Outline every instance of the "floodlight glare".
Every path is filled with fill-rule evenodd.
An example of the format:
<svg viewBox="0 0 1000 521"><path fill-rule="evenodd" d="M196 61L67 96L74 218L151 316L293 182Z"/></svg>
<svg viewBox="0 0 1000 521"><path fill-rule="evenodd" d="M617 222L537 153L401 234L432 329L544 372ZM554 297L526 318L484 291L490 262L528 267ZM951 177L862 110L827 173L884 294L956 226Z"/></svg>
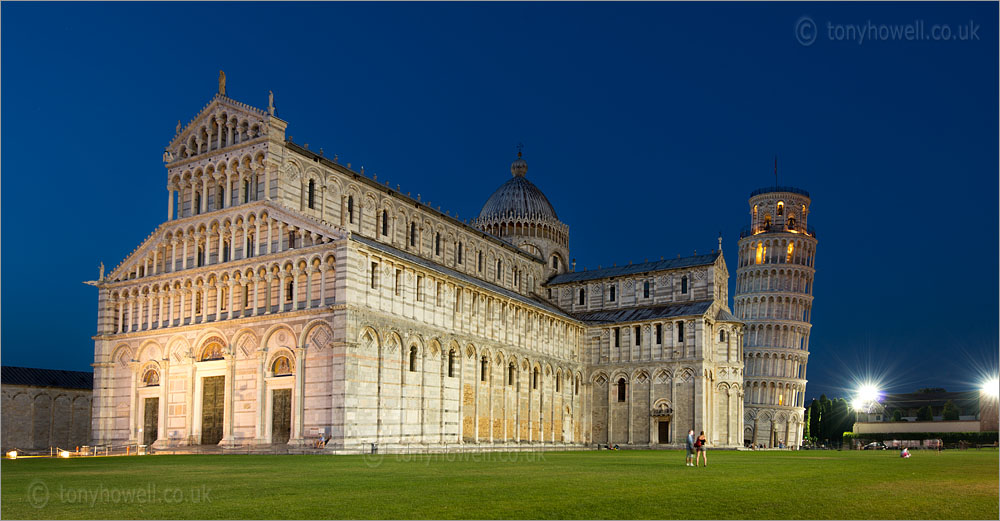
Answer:
<svg viewBox="0 0 1000 521"><path fill-rule="evenodd" d="M991 397L996 398L1000 395L1000 380L997 378L992 378L985 382L982 387L981 391Z"/></svg>
<svg viewBox="0 0 1000 521"><path fill-rule="evenodd" d="M869 403L878 401L879 397L879 393L878 389L874 386L870 384L867 384L862 386L859 390L858 395L858 399L864 402Z"/></svg>
<svg viewBox="0 0 1000 521"><path fill-rule="evenodd" d="M864 408L865 404L866 403L862 400L857 398L851 402L851 407L855 410L860 410Z"/></svg>

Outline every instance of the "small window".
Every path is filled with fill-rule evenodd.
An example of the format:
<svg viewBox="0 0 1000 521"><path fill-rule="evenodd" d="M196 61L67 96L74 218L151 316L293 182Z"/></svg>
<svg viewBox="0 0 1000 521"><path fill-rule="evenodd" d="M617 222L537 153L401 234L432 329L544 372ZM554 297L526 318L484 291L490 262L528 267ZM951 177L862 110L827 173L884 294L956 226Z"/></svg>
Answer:
<svg viewBox="0 0 1000 521"><path fill-rule="evenodd" d="M620 345L620 329L616 327L617 328L613 328L614 336L614 347L619 347Z"/></svg>
<svg viewBox="0 0 1000 521"><path fill-rule="evenodd" d="M643 285L643 298L647 298L647 300L650 296L650 283L646 280Z"/></svg>
<svg viewBox="0 0 1000 521"><path fill-rule="evenodd" d="M462 265L463 261L463 245L461 241L459 241L457 247L457 263Z"/></svg>
<svg viewBox="0 0 1000 521"><path fill-rule="evenodd" d="M634 329L634 342L636 346L641 345L641 327L639 326L635 326Z"/></svg>
<svg viewBox="0 0 1000 521"><path fill-rule="evenodd" d="M411 222L410 227L410 233L409 242L411 247L416 247L416 237L417 233L416 224L413 222Z"/></svg>
<svg viewBox="0 0 1000 521"><path fill-rule="evenodd" d="M534 368L532 374L532 389L538 389L539 383L539 372L538 368Z"/></svg>
<svg viewBox="0 0 1000 521"><path fill-rule="evenodd" d="M483 256L482 251L478 252L478 271L482 273L483 267Z"/></svg>
<svg viewBox="0 0 1000 521"><path fill-rule="evenodd" d="M626 382L624 378L620 378L617 383L617 398L618 402L626 402Z"/></svg>
<svg viewBox="0 0 1000 521"><path fill-rule="evenodd" d="M296 247L296 234L294 231L290 231L288 241L289 249L292 249Z"/></svg>
<svg viewBox="0 0 1000 521"><path fill-rule="evenodd" d="M687 294L688 290L688 280L687 276L683 276L681 280L681 293L683 294Z"/></svg>
<svg viewBox="0 0 1000 521"><path fill-rule="evenodd" d="M435 255L440 255L440 233L436 233L435 236L435 242L434 247Z"/></svg>
<svg viewBox="0 0 1000 521"><path fill-rule="evenodd" d="M557 256L553 256L552 259L552 268L554 269L558 269L559 267L559 260Z"/></svg>
<svg viewBox="0 0 1000 521"><path fill-rule="evenodd" d="M195 193L194 208L194 212L192 212L196 215L200 214L201 202L201 197L200 193Z"/></svg>
<svg viewBox="0 0 1000 521"><path fill-rule="evenodd" d="M383 236L388 236L388 215L386 210L382 210L382 215L381 232Z"/></svg>
<svg viewBox="0 0 1000 521"><path fill-rule="evenodd" d="M487 382L488 366L488 359L486 356L482 356L481 361L481 382Z"/></svg>
<svg viewBox="0 0 1000 521"><path fill-rule="evenodd" d="M291 363L288 357L284 356L278 356L272 363L271 369L273 376L287 376L292 375Z"/></svg>
<svg viewBox="0 0 1000 521"><path fill-rule="evenodd" d="M196 257L196 263L197 267L202 267L204 264L204 251L203 247L199 246L197 250ZM141 274L138 276L142 276Z"/></svg>
<svg viewBox="0 0 1000 521"><path fill-rule="evenodd" d="M395 269L395 283L394 292L396 296L401 295L402 271L401 269Z"/></svg>
<svg viewBox="0 0 1000 521"><path fill-rule="evenodd" d="M243 203L247 203L249 202L250 192L250 184L249 180L245 180L243 184Z"/></svg>
<svg viewBox="0 0 1000 521"><path fill-rule="evenodd" d="M561 374L557 373L556 375L555 384L555 389L556 393L561 391Z"/></svg>
<svg viewBox="0 0 1000 521"><path fill-rule="evenodd" d="M291 302L293 298L293 281L289 280L286 286L286 302Z"/></svg>
<svg viewBox="0 0 1000 521"><path fill-rule="evenodd" d="M371 262L371 289L378 289L378 262Z"/></svg>
<svg viewBox="0 0 1000 521"><path fill-rule="evenodd" d="M678 325L677 329L678 335L678 342L683 343L685 334L684 333L684 322L678 322L677 325Z"/></svg>
<svg viewBox="0 0 1000 521"><path fill-rule="evenodd" d="M448 360L448 377L455 377L455 367L456 353L454 349L449 351Z"/></svg>
<svg viewBox="0 0 1000 521"><path fill-rule="evenodd" d="M777 216L781 216L783 215L784 205L783 201L779 201L777 204L777 208L776 213Z"/></svg>
<svg viewBox="0 0 1000 521"><path fill-rule="evenodd" d="M502 260L497 260L496 273L496 279L502 281Z"/></svg>
<svg viewBox="0 0 1000 521"><path fill-rule="evenodd" d="M574 394L577 395L579 394L580 377L576 377L574 380Z"/></svg>
<svg viewBox="0 0 1000 521"><path fill-rule="evenodd" d="M347 210L349 222L353 224L354 223L353 206L354 208L353 200L353 196L348 196L347 203Z"/></svg>
<svg viewBox="0 0 1000 521"><path fill-rule="evenodd" d="M511 362L508 367L508 386L514 386L515 374L515 365Z"/></svg>
<svg viewBox="0 0 1000 521"><path fill-rule="evenodd" d="M609 301L613 303L616 299L616 286L611 285L609 292Z"/></svg>
<svg viewBox="0 0 1000 521"><path fill-rule="evenodd" d="M662 325L660 324L656 324L655 329L655 340L656 344L661 344L662 342Z"/></svg>
<svg viewBox="0 0 1000 521"><path fill-rule="evenodd" d="M585 289L581 288L579 291L578 302L579 305L585 305Z"/></svg>
<svg viewBox="0 0 1000 521"><path fill-rule="evenodd" d="M724 342L726 338L725 336L725 332L724 330L720 330L719 339L720 342Z"/></svg>
<svg viewBox="0 0 1000 521"><path fill-rule="evenodd" d="M315 184L314 180L310 179L308 185L308 193L307 197L308 201L308 209L315 209Z"/></svg>
<svg viewBox="0 0 1000 521"><path fill-rule="evenodd" d="M416 372L417 360L417 349L415 346L411 346L409 354L409 372Z"/></svg>

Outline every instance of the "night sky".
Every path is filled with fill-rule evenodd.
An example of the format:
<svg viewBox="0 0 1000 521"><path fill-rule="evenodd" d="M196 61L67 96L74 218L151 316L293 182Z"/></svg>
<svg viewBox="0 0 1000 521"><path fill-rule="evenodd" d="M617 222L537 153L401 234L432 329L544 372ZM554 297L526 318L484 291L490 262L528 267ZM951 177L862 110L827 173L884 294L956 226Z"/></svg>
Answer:
<svg viewBox="0 0 1000 521"><path fill-rule="evenodd" d="M810 219L819 239L807 397L844 394L863 378L879 379L889 391L934 386L955 390L975 389L984 374L998 371L998 4L903 4L651 4L556 3L338 4L58 4L3 3L0 48L2 188L2 364L88 370L93 356L97 291L81 281L97 279L99 261L113 268L166 218L163 152L179 119L186 123L215 95L219 69L225 69L229 97L263 108L270 88L293 141L334 156L465 218L475 217L488 196L508 178L517 143L522 142L530 180L544 191L571 232L571 254L580 269L711 251L721 230L731 276L735 277L738 230L749 222L748 193L774 183L773 162L777 153L779 183L804 188L814 196ZM946 23L953 40L879 40L880 26L918 24L926 31ZM873 27L864 41L848 40L850 24Z"/></svg>

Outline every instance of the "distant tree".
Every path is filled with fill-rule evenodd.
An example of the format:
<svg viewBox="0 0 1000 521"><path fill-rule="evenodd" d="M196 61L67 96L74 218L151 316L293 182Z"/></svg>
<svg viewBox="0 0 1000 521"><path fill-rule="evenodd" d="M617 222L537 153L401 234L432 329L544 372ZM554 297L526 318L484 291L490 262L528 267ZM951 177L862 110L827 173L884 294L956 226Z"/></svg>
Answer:
<svg viewBox="0 0 1000 521"><path fill-rule="evenodd" d="M919 409L916 417L917 421L932 421L933 417L932 410L930 406L924 406Z"/></svg>
<svg viewBox="0 0 1000 521"><path fill-rule="evenodd" d="M916 391L916 393L922 393L920 394L931 393L940 393L947 392L944 388L934 387L932 388L921 388Z"/></svg>
<svg viewBox="0 0 1000 521"><path fill-rule="evenodd" d="M804 431L803 435L804 439L808 439L810 436L811 411L811 410L811 406L805 409L804 423Z"/></svg>
<svg viewBox="0 0 1000 521"><path fill-rule="evenodd" d="M842 398L838 398L832 401L832 405L831 412L828 419L828 425L829 437L833 443L839 444L842 441L844 432L853 430L853 416L850 412L848 404L846 400Z"/></svg>
<svg viewBox="0 0 1000 521"><path fill-rule="evenodd" d="M959 420L960 414L959 408L955 404L952 400L946 402L943 408L942 414L943 420L950 421L954 421Z"/></svg>
<svg viewBox="0 0 1000 521"><path fill-rule="evenodd" d="M821 432L820 426L821 412L821 406L819 401L814 398L808 409L809 411L809 432L811 437L818 438Z"/></svg>
<svg viewBox="0 0 1000 521"><path fill-rule="evenodd" d="M833 437L834 430L833 427L833 423L831 420L833 405L832 401L823 393L820 398L820 410L821 414L820 419L820 439L829 442Z"/></svg>
<svg viewBox="0 0 1000 521"><path fill-rule="evenodd" d="M893 412L891 421L896 422L902 421L902 411L899 409L895 409Z"/></svg>

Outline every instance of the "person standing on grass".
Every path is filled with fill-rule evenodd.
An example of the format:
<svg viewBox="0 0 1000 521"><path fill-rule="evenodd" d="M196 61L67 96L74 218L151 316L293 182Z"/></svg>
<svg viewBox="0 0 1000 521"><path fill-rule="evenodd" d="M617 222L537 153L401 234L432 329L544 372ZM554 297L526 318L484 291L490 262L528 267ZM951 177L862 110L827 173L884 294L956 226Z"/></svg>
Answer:
<svg viewBox="0 0 1000 521"><path fill-rule="evenodd" d="M707 457L706 448L707 440L704 431L701 431L700 435L699 435L694 444L697 451L697 457L695 465L697 467L701 460L702 456L704 456L704 466L707 467Z"/></svg>
<svg viewBox="0 0 1000 521"><path fill-rule="evenodd" d="M694 458L694 446L695 442L693 429L690 430L686 439L686 447L687 451L686 462L686 466L694 466L693 462Z"/></svg>

